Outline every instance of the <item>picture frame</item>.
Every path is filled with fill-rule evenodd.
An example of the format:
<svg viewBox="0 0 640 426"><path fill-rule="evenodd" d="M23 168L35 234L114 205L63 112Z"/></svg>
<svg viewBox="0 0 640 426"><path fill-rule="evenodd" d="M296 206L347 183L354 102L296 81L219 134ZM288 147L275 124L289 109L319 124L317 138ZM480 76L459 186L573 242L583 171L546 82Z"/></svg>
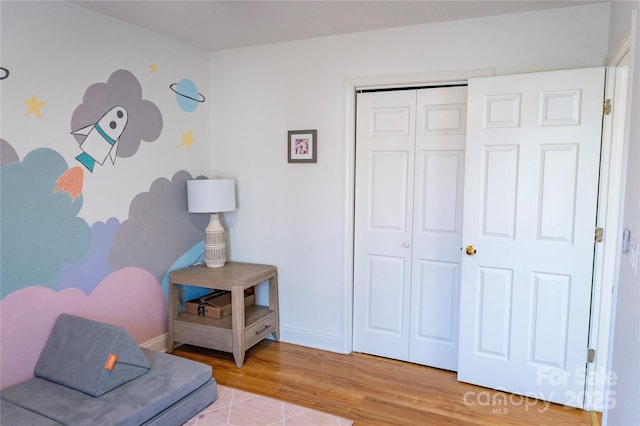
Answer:
<svg viewBox="0 0 640 426"><path fill-rule="evenodd" d="M317 130L292 130L288 132L287 143L288 163L317 163Z"/></svg>

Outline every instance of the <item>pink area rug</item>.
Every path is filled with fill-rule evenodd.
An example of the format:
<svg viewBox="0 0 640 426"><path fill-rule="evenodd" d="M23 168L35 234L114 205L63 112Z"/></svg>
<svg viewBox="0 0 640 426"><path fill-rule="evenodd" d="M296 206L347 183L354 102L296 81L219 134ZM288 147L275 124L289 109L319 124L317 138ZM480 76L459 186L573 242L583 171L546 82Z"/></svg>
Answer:
<svg viewBox="0 0 640 426"><path fill-rule="evenodd" d="M343 426L352 425L353 421L303 407L250 393L218 385L218 397L216 401L187 422L184 426L266 426L270 425L279 426Z"/></svg>

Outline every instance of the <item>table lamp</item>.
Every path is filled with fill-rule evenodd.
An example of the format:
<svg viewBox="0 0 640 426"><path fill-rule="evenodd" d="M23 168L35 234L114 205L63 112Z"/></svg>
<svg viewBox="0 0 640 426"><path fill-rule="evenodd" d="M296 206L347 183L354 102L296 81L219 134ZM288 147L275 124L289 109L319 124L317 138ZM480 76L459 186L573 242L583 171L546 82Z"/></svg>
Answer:
<svg viewBox="0 0 640 426"><path fill-rule="evenodd" d="M225 230L219 219L218 213L232 211L236 211L236 205L235 184L233 179L198 179L196 180L187 180L188 204L188 211L191 213L211 213L210 221L205 231L205 246L204 259L207 267L216 268L222 267L227 260L226 245L224 235Z"/></svg>

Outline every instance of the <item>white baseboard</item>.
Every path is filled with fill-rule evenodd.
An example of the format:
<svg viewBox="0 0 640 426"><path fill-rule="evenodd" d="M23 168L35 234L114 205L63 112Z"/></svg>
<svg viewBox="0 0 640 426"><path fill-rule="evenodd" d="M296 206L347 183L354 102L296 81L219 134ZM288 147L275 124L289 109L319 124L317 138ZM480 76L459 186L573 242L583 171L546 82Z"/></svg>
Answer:
<svg viewBox="0 0 640 426"><path fill-rule="evenodd" d="M339 353L345 353L343 347L343 339L339 336L323 334L303 329L287 327L280 327L280 341L287 343L319 349ZM166 333L139 345L144 348L166 353L168 349L168 336Z"/></svg>
<svg viewBox="0 0 640 426"><path fill-rule="evenodd" d="M149 349L161 352L167 352L168 348L168 334L164 334L159 336L153 339L138 345L146 349Z"/></svg>
<svg viewBox="0 0 640 426"><path fill-rule="evenodd" d="M282 326L280 328L280 341L284 342L328 351L338 353L345 353L343 339L341 336L317 333L313 331L297 328Z"/></svg>

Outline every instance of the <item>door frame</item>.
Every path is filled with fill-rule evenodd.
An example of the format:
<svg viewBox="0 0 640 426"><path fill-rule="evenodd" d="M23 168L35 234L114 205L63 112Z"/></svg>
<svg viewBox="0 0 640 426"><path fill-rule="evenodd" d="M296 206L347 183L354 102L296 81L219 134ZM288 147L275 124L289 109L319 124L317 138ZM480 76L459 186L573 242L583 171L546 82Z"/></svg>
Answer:
<svg viewBox="0 0 640 426"><path fill-rule="evenodd" d="M471 78L495 76L495 68L476 69L460 70L347 78L344 83L345 105L344 188L343 235L345 235L343 250L343 328L342 353L351 353L353 348L353 303L354 269L355 173L355 146L356 92L363 89L390 88L401 88L417 86L441 85L455 83L466 83ZM613 299L607 292L597 291L593 293L592 306L597 307L598 315L592 315L588 342L597 342L598 355L593 364L589 364L588 373L595 371L606 371L609 348L609 325L611 320ZM610 244L595 252L594 288L602 289L603 280L609 280L615 272L601 271L602 259L615 258L617 246ZM606 216L598 216L598 226L606 228L616 225L619 214L619 203L621 194L608 192ZM585 409L589 410L594 408L594 396L600 392L604 393L604 385L596 380L587 380L585 387ZM604 181L609 182L609 176L620 174L621 170L618 166L603 162L600 175L608 178L599 182L599 189L602 194ZM605 140L601 143L608 153L621 149L622 140ZM608 66L613 66L615 58L621 58L614 54L614 60L609 61ZM605 202L601 194L598 202Z"/></svg>
<svg viewBox="0 0 640 426"><path fill-rule="evenodd" d="M596 350L595 361L587 365L585 386L584 409L591 411L603 411L606 399L605 392L609 374L608 370L610 337L614 301L613 289L617 280L617 263L620 240L621 202L623 194L620 190L623 186L623 152L625 132L629 121L626 101L629 97L628 92L628 74L622 75L623 60L630 54L630 32L611 57L606 67L605 88L604 98L612 101L613 114L603 116L600 180L596 226L604 229L604 244L597 244L595 250L589 340L589 348Z"/></svg>

